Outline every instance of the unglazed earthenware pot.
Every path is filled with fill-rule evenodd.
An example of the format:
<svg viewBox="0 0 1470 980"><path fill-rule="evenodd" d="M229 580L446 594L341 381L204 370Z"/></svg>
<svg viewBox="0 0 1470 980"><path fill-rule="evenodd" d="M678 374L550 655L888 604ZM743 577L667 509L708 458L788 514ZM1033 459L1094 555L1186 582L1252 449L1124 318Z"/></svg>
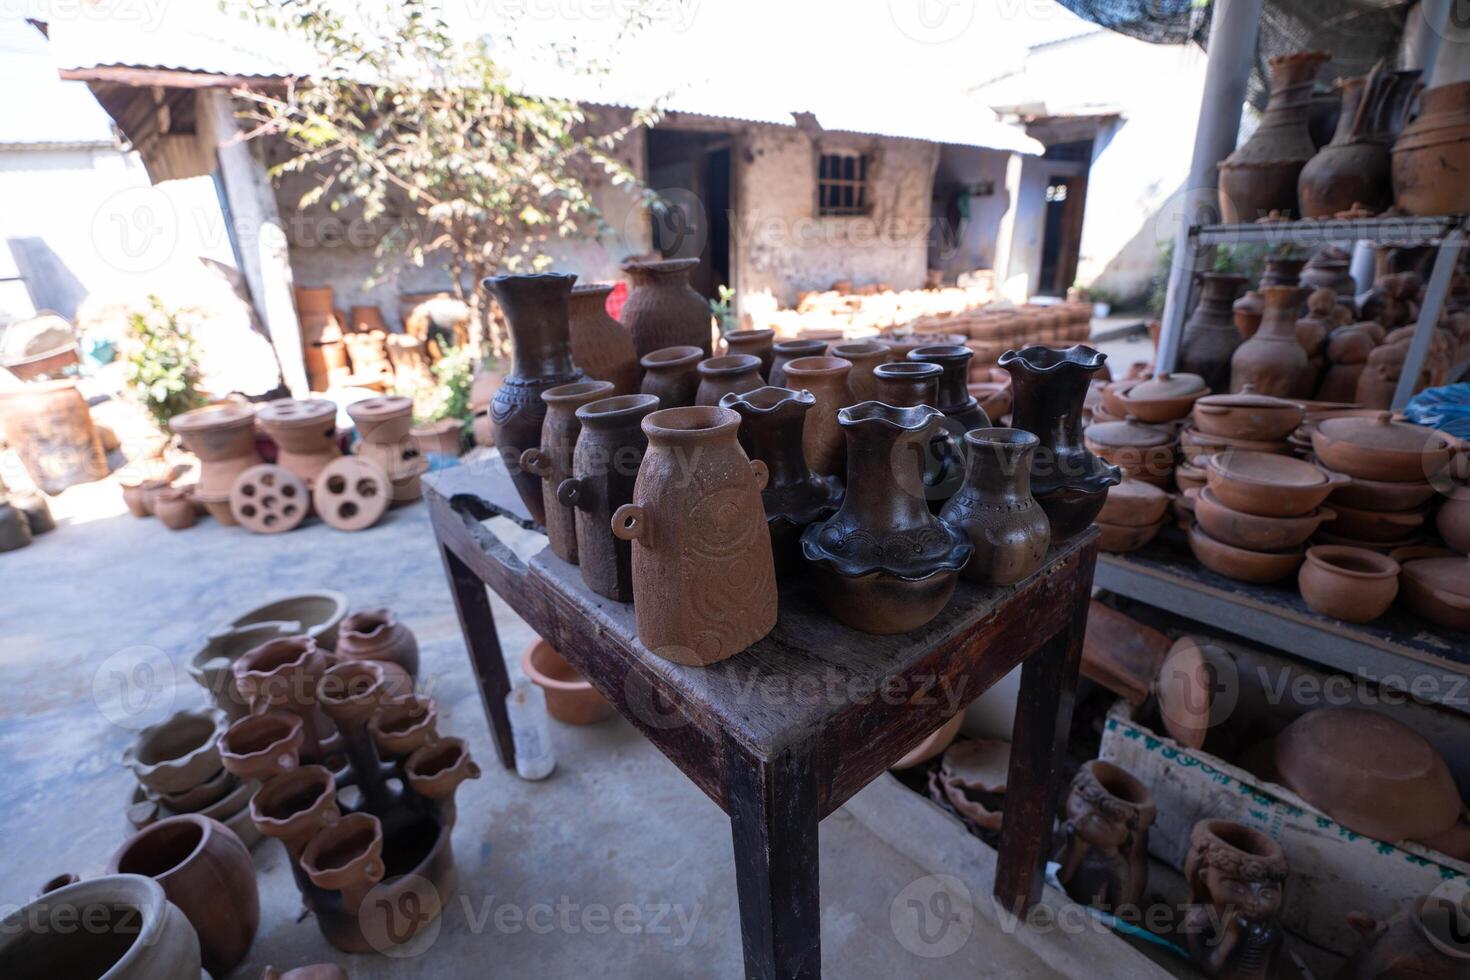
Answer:
<svg viewBox="0 0 1470 980"><path fill-rule="evenodd" d="M794 390L806 389L812 393L817 401L808 414L803 433L803 446L809 467L818 474L840 476L845 472L846 442L838 418L839 411L853 402L847 382L852 363L838 357L815 356L795 359L785 364L785 381Z"/></svg>
<svg viewBox="0 0 1470 980"><path fill-rule="evenodd" d="M258 409L256 415L262 427L278 447L277 464L293 473L310 487L319 472L328 464L342 455L336 440L336 404L324 398L282 399L270 402Z"/></svg>
<svg viewBox="0 0 1470 980"><path fill-rule="evenodd" d="M1097 519L1100 523L1105 522L1115 526L1142 527L1156 524L1165 517L1172 495L1148 482L1135 479L1124 479L1121 483L1110 490L1107 500Z"/></svg>
<svg viewBox="0 0 1470 980"><path fill-rule="evenodd" d="M1455 443L1443 433L1431 428L1393 420L1391 413L1384 411L1372 418L1346 417L1324 419L1316 423L1311 430L1312 449L1323 465L1352 477L1386 482L1421 483L1441 470L1455 452Z"/></svg>
<svg viewBox="0 0 1470 980"><path fill-rule="evenodd" d="M572 475L572 460L581 425L575 414L581 406L615 395L615 384L605 380L579 382L548 389L541 394L547 408L539 446L525 450L520 461L521 468L543 480L544 525L552 552L564 560L574 564L578 562L574 508L561 503L555 498L561 483Z"/></svg>
<svg viewBox="0 0 1470 980"><path fill-rule="evenodd" d="M549 644L539 637L526 646L521 658L522 671L545 692L548 714L565 724L582 725L594 724L613 716L617 711Z"/></svg>
<svg viewBox="0 0 1470 980"><path fill-rule="evenodd" d="M848 377L848 386L855 403L878 399L878 386L873 372L878 365L888 362L893 355L886 345L870 340L833 343L827 351L832 356L846 360L853 365Z"/></svg>
<svg viewBox="0 0 1470 980"><path fill-rule="evenodd" d="M160 491L155 500L154 513L165 526L172 530L183 530L193 526L197 518L192 491L188 488L180 487L167 487Z"/></svg>
<svg viewBox="0 0 1470 980"><path fill-rule="evenodd" d="M334 660L370 660L394 663L401 667L412 677L417 677L419 666L419 650L415 635L391 609L373 608L353 612L342 620L338 633L338 640L334 654Z"/></svg>
<svg viewBox="0 0 1470 980"><path fill-rule="evenodd" d="M661 408L680 407L693 404L700 384L700 379L697 368L704 355L702 350L695 346L686 345L659 349L643 356L640 362L644 372L640 393L657 396Z"/></svg>
<svg viewBox="0 0 1470 980"><path fill-rule="evenodd" d="M1208 486L1221 503L1234 510L1269 517L1296 517L1308 514L1319 506L1334 489L1347 483L1347 478L1309 462L1278 454L1240 451L1229 451L1209 456L1207 466Z"/></svg>
<svg viewBox="0 0 1470 980"><path fill-rule="evenodd" d="M1239 393L1210 395L1199 399L1193 406L1192 416L1195 427L1204 435L1267 442L1279 441L1290 435L1303 421L1304 411L1299 403L1257 393L1252 385L1244 385Z"/></svg>
<svg viewBox="0 0 1470 980"><path fill-rule="evenodd" d="M730 331L723 336L728 354L747 354L757 356L760 361L760 372L763 382L768 378L774 359L774 330L769 328L754 328Z"/></svg>
<svg viewBox="0 0 1470 980"><path fill-rule="evenodd" d="M1246 582L1265 583L1279 581L1297 572L1305 558L1302 549L1280 552L1259 552L1227 545L1208 535L1198 524L1188 531L1189 544L1196 558L1206 567L1226 577Z"/></svg>
<svg viewBox="0 0 1470 980"><path fill-rule="evenodd" d="M697 346L706 358L712 354L711 317L708 303L689 283L689 273L700 263L695 257L652 261L628 261L621 267L629 278L632 286L621 312L622 321L631 334L640 357L659 349L674 346Z"/></svg>
<svg viewBox="0 0 1470 980"><path fill-rule="evenodd" d="M1304 600L1314 611L1349 622L1364 623L1379 618L1389 609L1398 592L1400 565L1388 556L1358 548L1320 545L1308 549L1305 561L1298 574L1299 589Z"/></svg>
<svg viewBox="0 0 1470 980"><path fill-rule="evenodd" d="M773 346L773 362L767 378L771 386L786 386L784 371L785 363L798 358L819 356L828 351L828 342L817 339L795 339L776 342Z"/></svg>
<svg viewBox="0 0 1470 980"><path fill-rule="evenodd" d="M1239 392L1250 386L1259 394L1283 398L1308 397L1312 394L1303 389L1303 380L1307 375L1309 363L1307 352L1298 340L1296 326L1307 291L1298 287L1270 286L1263 288L1265 309L1261 325L1254 335L1239 346L1231 357L1230 391Z"/></svg>
<svg viewBox="0 0 1470 980"><path fill-rule="evenodd" d="M1297 548L1316 532L1321 524L1335 516L1335 511L1329 507L1319 507L1303 515L1291 517L1271 517L1252 514L1228 507L1207 487L1186 489L1185 496L1198 523L1210 537L1224 544L1251 551L1282 552Z"/></svg>
<svg viewBox="0 0 1470 980"><path fill-rule="evenodd" d="M1044 562L1050 539L1050 525L1045 513L1030 494L1030 460L1039 442L1036 436L1023 430L1004 428L977 428L964 433L967 461L964 483L939 511L941 520L963 531L973 546L973 555L961 573L966 578L987 584L1002 585L1017 582L1035 572Z"/></svg>
<svg viewBox="0 0 1470 980"><path fill-rule="evenodd" d="M197 710L180 710L162 723L142 729L124 755L124 760L142 785L157 793L181 793L191 789L213 776L220 768L218 742L226 727L225 714L215 709Z"/></svg>
<svg viewBox="0 0 1470 980"><path fill-rule="evenodd" d="M183 445L201 459L198 492L202 499L212 501L226 500L236 477L246 469L261 462L255 443L255 410L248 405L227 401L192 410L173 417L169 423L170 428L178 434Z"/></svg>
<svg viewBox="0 0 1470 980"><path fill-rule="evenodd" d="M605 301L616 286L611 283L592 283L575 286L569 295L569 330L573 362L592 379L610 382L614 387L612 394L634 394L638 392L641 372L633 339L626 328L608 313Z"/></svg>
<svg viewBox="0 0 1470 980"><path fill-rule="evenodd" d="M1305 51L1270 58L1271 84L1269 100L1261 122L1250 138L1219 164L1219 192L1222 221L1227 224L1252 223L1274 211L1297 217L1297 183L1303 167L1316 152L1309 130L1309 120L1314 79L1321 66L1331 58L1327 52Z"/></svg>
<svg viewBox="0 0 1470 980"><path fill-rule="evenodd" d="M1228 391L1231 356L1242 341L1242 333L1238 327L1232 303L1246 279L1241 276L1206 272L1201 278L1201 290L1198 303L1186 321L1179 349L1178 371L1201 376L1212 392Z"/></svg>
<svg viewBox="0 0 1470 980"><path fill-rule="evenodd" d="M762 386L764 382L760 372L761 363L759 357L753 354L731 354L723 356L704 359L696 366L700 381L695 400L695 405L716 406L726 394L750 391Z"/></svg>
<svg viewBox="0 0 1470 980"><path fill-rule="evenodd" d="M1420 97L1420 112L1416 119L1405 127L1393 145L1391 169L1395 200L1398 206L1413 215L1438 215L1470 212L1470 189L1462 177L1470 163L1470 81L1461 81L1428 89Z"/></svg>
<svg viewBox="0 0 1470 980"><path fill-rule="evenodd" d="M387 475L391 485L394 504L407 503L421 496L421 477L430 464L411 437L413 406L412 399L404 396L378 396L353 403L346 407L346 412L353 420L360 438L355 448L358 456L379 466Z"/></svg>
<svg viewBox="0 0 1470 980"><path fill-rule="evenodd" d="M300 761L300 752L303 740L303 727L300 717L284 712L267 712L237 720L220 739L220 755L225 771L242 779L266 780L297 767Z"/></svg>

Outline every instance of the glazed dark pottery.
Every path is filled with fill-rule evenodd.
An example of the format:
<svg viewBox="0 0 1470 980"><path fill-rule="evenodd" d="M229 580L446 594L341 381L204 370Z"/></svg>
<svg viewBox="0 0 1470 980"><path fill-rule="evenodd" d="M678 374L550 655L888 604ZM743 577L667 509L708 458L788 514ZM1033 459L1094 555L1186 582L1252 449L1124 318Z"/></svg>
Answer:
<svg viewBox="0 0 1470 980"><path fill-rule="evenodd" d="M979 428L965 433L967 464L964 484L941 508L940 519L964 531L974 547L974 555L961 573L968 579L994 585L1012 584L1027 577L1043 565L1050 540L1050 522L1030 492L1030 466L1039 439L1030 432L1008 428Z"/></svg>
<svg viewBox="0 0 1470 980"><path fill-rule="evenodd" d="M878 401L896 407L936 406L938 399L938 385L945 369L937 363L903 360L878 365L874 370ZM931 437L925 462L924 487L932 509L936 511L958 488L964 479L964 458L959 439L942 422Z"/></svg>
<svg viewBox="0 0 1470 980"><path fill-rule="evenodd" d="M700 384L697 368L704 355L700 348L688 345L663 348L645 355L639 360L644 372L640 393L658 396L661 407L680 407L693 404Z"/></svg>
<svg viewBox="0 0 1470 980"><path fill-rule="evenodd" d="M959 429L946 425L958 439L971 429L991 427L990 421L974 397L969 394L967 385L970 362L974 352L963 345L922 346L907 353L907 360L941 365L942 371L937 388L938 409Z"/></svg>

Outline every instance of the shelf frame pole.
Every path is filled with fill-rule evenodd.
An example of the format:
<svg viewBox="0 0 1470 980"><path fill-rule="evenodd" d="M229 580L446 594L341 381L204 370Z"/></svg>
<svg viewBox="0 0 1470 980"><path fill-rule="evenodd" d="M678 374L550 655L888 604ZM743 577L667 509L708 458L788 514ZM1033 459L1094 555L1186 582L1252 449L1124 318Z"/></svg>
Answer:
<svg viewBox="0 0 1470 980"><path fill-rule="evenodd" d="M1414 394L1436 328L1440 319L1460 251L1466 244L1466 228L1460 224L1441 239L1414 331L1391 404L1393 411L1400 411Z"/></svg>

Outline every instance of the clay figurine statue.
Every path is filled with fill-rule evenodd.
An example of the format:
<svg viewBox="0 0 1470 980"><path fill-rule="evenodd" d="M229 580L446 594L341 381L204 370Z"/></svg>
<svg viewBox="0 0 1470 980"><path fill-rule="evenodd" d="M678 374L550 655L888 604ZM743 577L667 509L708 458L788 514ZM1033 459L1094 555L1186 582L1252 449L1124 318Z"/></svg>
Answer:
<svg viewBox="0 0 1470 980"><path fill-rule="evenodd" d="M1110 909L1139 905L1147 882L1148 865L1147 844L1149 828L1157 815L1149 788L1126 771L1099 759L1084 763L1071 784L1060 829L1061 842L1056 859L1061 866L1057 877L1073 900L1099 908Z"/></svg>
<svg viewBox="0 0 1470 980"><path fill-rule="evenodd" d="M1184 871L1188 890L1187 905L1183 925L1186 945L1192 961L1204 974L1217 980L1269 980L1283 975L1280 971L1286 959L1279 915L1283 900L1283 885L1288 873L1286 857L1279 844L1258 830L1226 820L1203 820L1193 827Z"/></svg>
<svg viewBox="0 0 1470 980"><path fill-rule="evenodd" d="M1436 893L1416 900L1385 920L1380 921L1360 912L1348 913L1348 921L1362 936L1363 943L1360 949L1346 960L1335 980L1461 980L1470 975L1470 937L1466 930L1466 915L1463 905Z"/></svg>

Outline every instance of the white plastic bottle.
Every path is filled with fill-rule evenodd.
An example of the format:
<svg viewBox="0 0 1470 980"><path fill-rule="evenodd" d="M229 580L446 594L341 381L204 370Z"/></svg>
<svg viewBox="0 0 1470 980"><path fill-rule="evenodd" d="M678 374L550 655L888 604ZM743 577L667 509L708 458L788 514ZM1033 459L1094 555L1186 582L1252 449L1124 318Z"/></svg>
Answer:
<svg viewBox="0 0 1470 980"><path fill-rule="evenodd" d="M544 779L555 769L555 757L551 743L549 723L544 691L528 680L520 680L506 697L507 709L515 753L516 772L521 778L532 781Z"/></svg>

